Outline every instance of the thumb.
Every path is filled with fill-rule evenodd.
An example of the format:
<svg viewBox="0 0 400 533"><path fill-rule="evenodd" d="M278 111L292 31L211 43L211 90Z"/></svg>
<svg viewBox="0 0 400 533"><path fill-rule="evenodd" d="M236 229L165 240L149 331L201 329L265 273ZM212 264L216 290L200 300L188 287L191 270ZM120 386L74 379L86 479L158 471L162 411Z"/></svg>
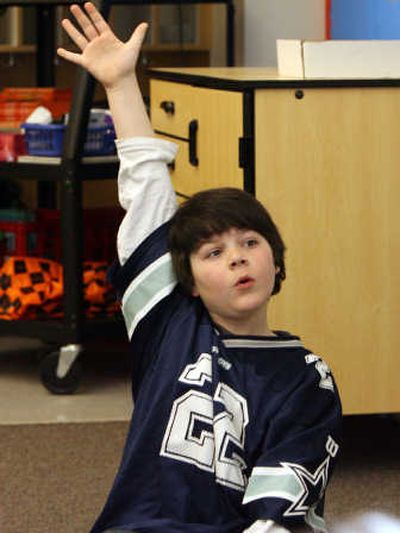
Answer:
<svg viewBox="0 0 400 533"><path fill-rule="evenodd" d="M133 31L131 36L128 41L129 46L140 49L142 45L146 35L149 24L144 22L138 25Z"/></svg>

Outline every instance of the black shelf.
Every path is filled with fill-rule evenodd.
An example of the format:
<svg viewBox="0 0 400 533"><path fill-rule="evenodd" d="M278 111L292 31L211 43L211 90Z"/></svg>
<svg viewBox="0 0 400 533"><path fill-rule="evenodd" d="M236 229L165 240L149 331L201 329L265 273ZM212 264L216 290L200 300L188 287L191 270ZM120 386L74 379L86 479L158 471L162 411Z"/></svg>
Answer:
<svg viewBox="0 0 400 533"><path fill-rule="evenodd" d="M0 163L0 178L6 177L38 181L40 180L57 182L63 180L64 176L64 172L62 162L58 163L25 163L13 162L11 163ZM114 157L107 161L101 163L86 161L77 161L76 176L82 180L99 180L115 178L118 172L118 159Z"/></svg>
<svg viewBox="0 0 400 533"><path fill-rule="evenodd" d="M82 322L80 331L75 331L76 337L76 341L73 337L74 331L71 327L71 324L62 320L16 320L12 321L4 320L0 320L0 335L41 338L45 342L58 344L79 343L88 339L101 338L123 338L126 333L125 326L122 318L103 318L101 319L87 319Z"/></svg>

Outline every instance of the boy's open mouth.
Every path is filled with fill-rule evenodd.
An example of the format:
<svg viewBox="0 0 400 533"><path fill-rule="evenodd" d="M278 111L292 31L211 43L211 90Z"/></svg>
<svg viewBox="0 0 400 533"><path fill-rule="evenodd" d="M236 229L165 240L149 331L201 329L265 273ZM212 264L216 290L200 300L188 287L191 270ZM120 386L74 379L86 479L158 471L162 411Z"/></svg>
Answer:
<svg viewBox="0 0 400 533"><path fill-rule="evenodd" d="M253 285L255 281L254 279L249 276L243 276L236 282L235 287L242 288L247 288Z"/></svg>

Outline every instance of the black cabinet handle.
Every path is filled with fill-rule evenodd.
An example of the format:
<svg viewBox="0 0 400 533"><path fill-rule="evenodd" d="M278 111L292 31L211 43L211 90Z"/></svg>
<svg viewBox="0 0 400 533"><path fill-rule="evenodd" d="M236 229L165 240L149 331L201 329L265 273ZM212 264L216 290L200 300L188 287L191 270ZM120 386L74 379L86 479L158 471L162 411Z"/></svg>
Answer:
<svg viewBox="0 0 400 533"><path fill-rule="evenodd" d="M175 105L173 101L162 101L160 104L160 108L164 110L165 112L166 113L170 115L174 115L175 111Z"/></svg>
<svg viewBox="0 0 400 533"><path fill-rule="evenodd" d="M199 166L199 161L197 155L197 141L198 121L193 119L189 124L189 161L192 166Z"/></svg>

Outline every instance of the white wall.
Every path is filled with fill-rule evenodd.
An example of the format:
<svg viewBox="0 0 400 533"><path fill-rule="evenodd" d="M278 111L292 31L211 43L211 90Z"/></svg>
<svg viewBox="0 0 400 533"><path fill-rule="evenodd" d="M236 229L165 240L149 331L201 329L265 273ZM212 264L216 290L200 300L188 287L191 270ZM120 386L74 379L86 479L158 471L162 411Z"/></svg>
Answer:
<svg viewBox="0 0 400 533"><path fill-rule="evenodd" d="M276 66L276 38L325 39L325 0L244 0L243 26L244 30L243 43L244 48L243 61L246 66Z"/></svg>

